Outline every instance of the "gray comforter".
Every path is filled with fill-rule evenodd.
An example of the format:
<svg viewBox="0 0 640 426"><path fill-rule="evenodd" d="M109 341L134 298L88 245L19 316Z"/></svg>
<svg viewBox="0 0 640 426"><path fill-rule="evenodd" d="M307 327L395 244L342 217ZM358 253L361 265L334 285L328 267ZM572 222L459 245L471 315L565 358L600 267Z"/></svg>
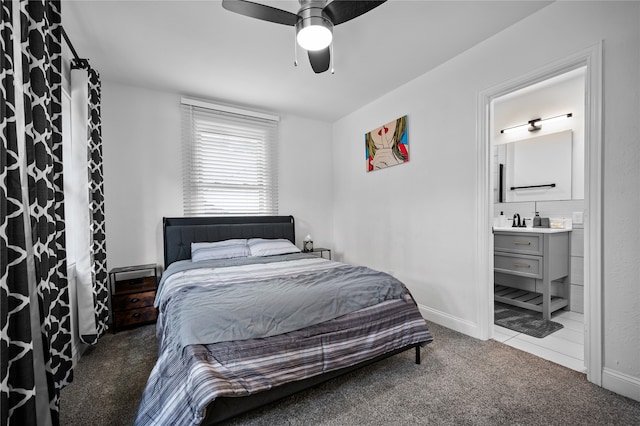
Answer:
<svg viewBox="0 0 640 426"><path fill-rule="evenodd" d="M401 348L430 342L432 337L412 297L402 284L391 276L361 267L354 267L300 254L258 259L174 264L165 273L156 301L160 311L157 330L160 343L158 360L149 378L139 407L135 425L196 425L201 423L210 408L213 418L224 418L224 413L213 409L213 401L225 397L235 398L259 393L292 382L355 365ZM188 344L189 341L224 339L217 343ZM239 335L260 337L232 340L224 340ZM355 289L355 302L345 292L351 293ZM325 316L335 316L332 320L320 321ZM234 316L243 326L233 325ZM263 306L263 299L269 299L268 307ZM263 334L277 333L281 332L262 339ZM373 291L371 295L365 295L368 289ZM371 303L369 307L355 308ZM260 265L247 264L258 261ZM290 328L296 331L282 332Z"/></svg>
<svg viewBox="0 0 640 426"><path fill-rule="evenodd" d="M160 304L164 304L167 317L162 319L172 324L172 341L175 349L182 350L186 345L203 344L267 337L289 332L326 321L384 301L402 298L407 292L403 284L392 276L364 267L356 267L323 261L317 258L305 259L280 262L276 268L278 275L266 278L240 265L231 276L220 276L215 273L190 276L186 273L181 276L182 285L173 292L163 289ZM300 270L300 261L310 266L312 271ZM171 304L171 309L166 309L167 304Z"/></svg>

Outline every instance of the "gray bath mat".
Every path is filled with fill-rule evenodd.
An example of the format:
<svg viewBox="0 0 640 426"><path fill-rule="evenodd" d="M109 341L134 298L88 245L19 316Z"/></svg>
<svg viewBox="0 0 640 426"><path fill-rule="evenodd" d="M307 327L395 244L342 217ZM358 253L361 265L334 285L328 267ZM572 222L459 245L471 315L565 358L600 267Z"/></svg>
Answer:
<svg viewBox="0 0 640 426"><path fill-rule="evenodd" d="M538 338L542 338L564 327L562 324L552 321L542 319L542 314L540 313L496 302L494 304L494 324Z"/></svg>

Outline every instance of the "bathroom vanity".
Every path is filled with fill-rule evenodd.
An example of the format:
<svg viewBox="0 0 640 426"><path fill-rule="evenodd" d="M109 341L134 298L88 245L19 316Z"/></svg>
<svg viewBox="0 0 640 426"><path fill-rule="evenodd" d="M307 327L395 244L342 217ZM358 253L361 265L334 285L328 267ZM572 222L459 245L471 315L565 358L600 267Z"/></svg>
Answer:
<svg viewBox="0 0 640 426"><path fill-rule="evenodd" d="M494 299L500 302L543 313L542 318L549 320L552 313L569 305L569 287L568 289L570 229L532 228L494 228L494 271L519 277L524 277L534 284L530 290L500 284L496 284L494 292ZM559 282L563 288L560 296L552 295L551 282Z"/></svg>

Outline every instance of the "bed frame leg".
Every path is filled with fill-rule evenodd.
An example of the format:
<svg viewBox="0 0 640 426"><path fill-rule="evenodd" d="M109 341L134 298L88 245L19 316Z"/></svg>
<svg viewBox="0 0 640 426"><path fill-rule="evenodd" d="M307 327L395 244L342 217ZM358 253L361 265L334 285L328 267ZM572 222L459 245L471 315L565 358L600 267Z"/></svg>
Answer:
<svg viewBox="0 0 640 426"><path fill-rule="evenodd" d="M415 363L417 364L421 364L421 358L420 347L421 346L417 345L415 347Z"/></svg>

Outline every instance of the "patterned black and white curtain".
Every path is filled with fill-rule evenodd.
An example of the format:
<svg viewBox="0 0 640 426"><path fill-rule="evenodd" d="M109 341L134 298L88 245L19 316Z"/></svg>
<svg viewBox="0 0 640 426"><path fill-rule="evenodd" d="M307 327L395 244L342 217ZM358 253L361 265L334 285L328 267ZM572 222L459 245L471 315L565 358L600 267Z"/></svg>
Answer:
<svg viewBox="0 0 640 426"><path fill-rule="evenodd" d="M2 140L0 155L0 376L1 405L0 422L7 425L59 424L59 392L72 378L71 325L66 266L62 165L61 96L61 21L59 1L3 1L0 25L1 44L0 71L0 136Z"/></svg>
<svg viewBox="0 0 640 426"><path fill-rule="evenodd" d="M81 204L88 207L78 214L80 236L79 236L76 266L79 334L82 342L94 345L108 328L108 288L106 258L103 183L102 148L101 119L101 84L99 74L87 64L72 63L71 79L72 89L72 116L74 147L80 159L79 169L86 170L85 179L81 184Z"/></svg>

